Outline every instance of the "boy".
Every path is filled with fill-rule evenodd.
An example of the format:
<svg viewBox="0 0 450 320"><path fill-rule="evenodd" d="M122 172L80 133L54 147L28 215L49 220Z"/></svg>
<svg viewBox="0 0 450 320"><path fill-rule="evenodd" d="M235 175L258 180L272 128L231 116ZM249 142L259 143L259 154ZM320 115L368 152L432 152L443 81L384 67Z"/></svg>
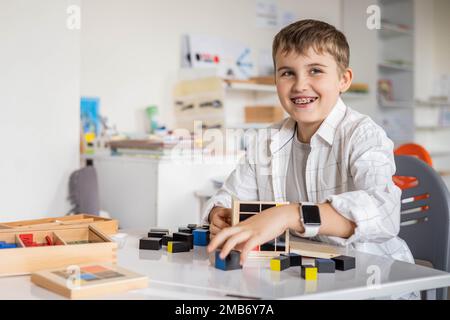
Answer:
<svg viewBox="0 0 450 320"><path fill-rule="evenodd" d="M277 91L281 104L290 117L272 128L277 130L266 139L256 139L248 148L245 161L229 176L224 185L208 203L204 219L209 222L212 239L208 248L210 252L223 245L221 253L222 259L235 247L242 250L241 265L245 262L247 254L251 249L280 235L288 228L297 235L339 245L350 245L353 249L415 263L406 242L397 237L400 225L400 190L392 181L395 168L393 153L393 144L382 129L369 118L347 107L339 96L349 88L353 76L349 64L349 47L345 36L334 27L324 22L312 20L301 20L282 29L274 38L273 53ZM290 205L268 209L232 227L230 221L232 197L247 201L290 201ZM264 163L257 157L262 154L268 154L269 163ZM307 221L310 217L321 225L317 227Z"/></svg>

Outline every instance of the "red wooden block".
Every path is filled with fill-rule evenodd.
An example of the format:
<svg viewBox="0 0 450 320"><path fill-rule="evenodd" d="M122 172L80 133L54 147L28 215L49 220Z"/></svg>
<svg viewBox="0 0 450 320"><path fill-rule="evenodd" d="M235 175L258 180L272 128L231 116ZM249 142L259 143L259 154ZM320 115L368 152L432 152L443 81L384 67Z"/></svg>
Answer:
<svg viewBox="0 0 450 320"><path fill-rule="evenodd" d="M46 242L46 244L50 246L54 244L53 243L51 237L47 235L45 238Z"/></svg>
<svg viewBox="0 0 450 320"><path fill-rule="evenodd" d="M33 242L33 234L23 234L19 235L19 237L23 242L26 245L32 244Z"/></svg>

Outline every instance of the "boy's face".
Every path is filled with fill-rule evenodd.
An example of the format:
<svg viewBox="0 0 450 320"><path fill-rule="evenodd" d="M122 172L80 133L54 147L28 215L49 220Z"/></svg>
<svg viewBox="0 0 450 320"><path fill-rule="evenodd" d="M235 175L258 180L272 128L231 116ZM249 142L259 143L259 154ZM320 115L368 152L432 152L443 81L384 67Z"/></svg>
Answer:
<svg viewBox="0 0 450 320"><path fill-rule="evenodd" d="M340 93L346 91L351 83L352 73L349 68L341 75L338 71L337 63L333 57L329 53L320 54L316 53L313 48L310 48L305 55L300 55L294 51L284 54L277 52L275 59L276 67L275 74L278 96L283 107L290 116L300 124L307 125L320 124L328 115L336 103Z"/></svg>

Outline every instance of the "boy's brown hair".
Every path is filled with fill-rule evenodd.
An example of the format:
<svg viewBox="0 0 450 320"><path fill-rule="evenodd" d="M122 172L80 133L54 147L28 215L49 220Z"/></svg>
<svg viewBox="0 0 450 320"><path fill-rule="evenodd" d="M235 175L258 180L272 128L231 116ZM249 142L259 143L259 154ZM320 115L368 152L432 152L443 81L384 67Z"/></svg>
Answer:
<svg viewBox="0 0 450 320"><path fill-rule="evenodd" d="M282 29L275 37L273 42L272 51L274 66L276 69L275 57L279 50L285 54L289 53L293 51L301 55L306 53L309 48L313 48L317 53L322 54L325 52L333 56L338 66L338 71L342 74L349 65L350 52L348 43L344 34L331 25L322 21L307 19L295 22Z"/></svg>

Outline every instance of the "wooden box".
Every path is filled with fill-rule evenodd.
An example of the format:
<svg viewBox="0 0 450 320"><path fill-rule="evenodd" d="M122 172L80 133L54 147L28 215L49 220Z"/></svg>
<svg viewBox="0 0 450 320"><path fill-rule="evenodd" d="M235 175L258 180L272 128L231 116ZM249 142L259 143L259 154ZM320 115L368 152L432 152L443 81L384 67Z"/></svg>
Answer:
<svg viewBox="0 0 450 320"><path fill-rule="evenodd" d="M27 220L0 224L0 233L5 232L10 232L11 229L18 230L36 230L41 229L45 230L50 229L63 229L77 227L83 225L93 225L102 232L108 235L117 233L118 227L118 220L103 218L98 216L86 214L77 214L73 215L53 218L47 218L32 220Z"/></svg>
<svg viewBox="0 0 450 320"><path fill-rule="evenodd" d="M284 112L282 108L277 106L246 106L245 109L245 123L272 123L280 121L284 118Z"/></svg>
<svg viewBox="0 0 450 320"><path fill-rule="evenodd" d="M95 262L101 262L116 263L116 256L117 244L111 240L108 236L92 224L64 229L50 229L46 230L38 229L34 230L12 229L8 232L4 231L0 233L0 241L12 244L16 244L17 248L0 249L0 276L21 275L30 273L41 270ZM29 235L33 235L33 241L39 244L46 242L46 237L49 237L54 245L40 246L26 246L20 236L25 234Z"/></svg>
<svg viewBox="0 0 450 320"><path fill-rule="evenodd" d="M282 206L289 204L289 202L276 202L254 201L240 201L236 199L233 199L232 206L232 211L231 224L233 226L255 215L268 208ZM272 240L253 249L248 255L250 257L256 257L265 258L278 256L282 253L289 253L289 230L286 230L282 235ZM283 235L285 239L281 239Z"/></svg>

